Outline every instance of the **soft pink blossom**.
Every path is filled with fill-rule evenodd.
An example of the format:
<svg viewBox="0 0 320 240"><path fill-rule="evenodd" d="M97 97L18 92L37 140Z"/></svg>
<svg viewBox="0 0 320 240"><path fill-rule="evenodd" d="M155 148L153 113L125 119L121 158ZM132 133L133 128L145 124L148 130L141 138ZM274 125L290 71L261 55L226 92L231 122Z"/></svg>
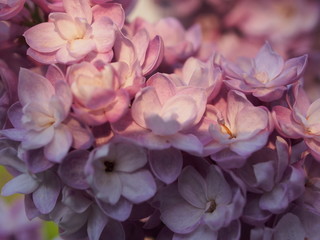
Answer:
<svg viewBox="0 0 320 240"><path fill-rule="evenodd" d="M29 150L44 147L44 154L49 160L59 162L67 153L72 143L72 134L69 128L63 122L69 114L72 98L71 92L67 83L63 81L59 81L53 86L49 80L27 69L21 69L19 76L19 80L18 91L19 101L10 107L8 116L14 128L12 129L3 130L1 133L13 140L21 141L22 147Z"/></svg>
<svg viewBox="0 0 320 240"><path fill-rule="evenodd" d="M102 6L97 5L91 8L88 0L74 1L76 0L66 0L63 2L66 13L51 13L49 16L49 22L39 24L27 30L24 34L26 41L30 47L26 53L41 63L72 63L77 62L85 57L90 53L99 53L108 54L112 49L115 39L115 31L122 28L124 21L124 12L120 5L116 4L110 4Z"/></svg>
<svg viewBox="0 0 320 240"><path fill-rule="evenodd" d="M74 99L73 109L78 118L90 125L99 125L108 121L112 122L116 121L128 110L129 102L129 95L125 90L121 88L123 79L112 65L107 65L100 71L90 63L86 62L84 62L71 66L68 70L67 77Z"/></svg>
<svg viewBox="0 0 320 240"><path fill-rule="evenodd" d="M205 89L207 94L208 102L210 102L219 92L221 88L222 82L222 72L221 68L214 63L215 55L212 55L205 63L193 57L187 59L181 70L179 69L175 71L175 74L169 74L172 80L176 86L184 86L197 87Z"/></svg>
<svg viewBox="0 0 320 240"><path fill-rule="evenodd" d="M150 38L154 38L157 34L163 39L164 46L165 48L164 55L166 63L170 65L174 64L178 64L183 61L192 56L199 50L201 43L202 38L201 33L200 25L194 25L187 30L185 30L181 23L177 19L168 17L170 18L164 18L153 24L151 24L141 19L138 19L133 23L132 28L137 29L145 29L149 34Z"/></svg>
<svg viewBox="0 0 320 240"><path fill-rule="evenodd" d="M207 99L205 90L193 87L176 87L167 76L156 74L149 79L145 88L138 92L131 108L131 117L129 114L117 123L113 124L113 128L116 133L135 141L139 144L151 149L165 149L171 146L185 151L202 153L202 145L198 139L192 134L191 129L200 121L205 110L206 99Z"/></svg>
<svg viewBox="0 0 320 240"><path fill-rule="evenodd" d="M246 97L243 93L233 90L228 92L227 97L221 97L216 103L207 106L207 110L204 118L202 122L195 131L204 144L204 155L211 155L211 158L216 161L222 166L226 168L231 168L238 167L244 164L246 158L259 149L266 145L269 135L273 129L273 123L269 112L264 106L255 107Z"/></svg>

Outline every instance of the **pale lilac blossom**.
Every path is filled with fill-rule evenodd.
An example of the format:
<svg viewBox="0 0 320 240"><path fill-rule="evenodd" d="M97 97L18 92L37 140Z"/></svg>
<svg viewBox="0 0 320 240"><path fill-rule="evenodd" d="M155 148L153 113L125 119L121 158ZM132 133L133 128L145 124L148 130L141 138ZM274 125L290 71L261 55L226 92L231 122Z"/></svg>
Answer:
<svg viewBox="0 0 320 240"><path fill-rule="evenodd" d="M219 231L224 228L229 226L233 221L238 219L241 215L245 201L244 192L230 177L226 179L218 167L212 165L207 171L207 177L201 176L193 167L189 166L185 168L179 177L178 182L167 187L159 193L158 197L160 204L161 220L165 223L167 227L175 233L173 239L194 239L201 236L201 239L218 239ZM233 234L239 236L240 228L239 223L235 223L238 229L238 234L234 230ZM229 239L238 239L236 238Z"/></svg>
<svg viewBox="0 0 320 240"><path fill-rule="evenodd" d="M142 169L147 162L147 153L145 149L135 145L123 142L111 142L97 148L91 152L87 163L85 167L85 173L87 181L92 189L98 201L99 206L102 208L113 217L122 219L125 209L130 210L132 206L132 203L141 203L151 198L156 193L156 185L152 175L147 169ZM108 211L114 211L117 207L119 208L118 213L113 213Z"/></svg>
<svg viewBox="0 0 320 240"><path fill-rule="evenodd" d="M301 85L296 85L293 90L294 102L292 106L290 104L289 108L279 105L274 107L272 113L275 123L276 128L279 133L285 137L296 139L303 138L310 151L317 160L320 160L320 141L319 137L320 131L320 123L319 119L320 109L320 99L318 99L311 104L308 97L303 89Z"/></svg>
<svg viewBox="0 0 320 240"><path fill-rule="evenodd" d="M240 59L235 63L231 63L226 61L223 62L223 68L228 79L225 82L228 87L247 93L252 93L252 95L258 98L262 101L269 102L276 100L282 97L283 93L287 90L287 86L298 81L302 74L306 65L307 57L306 55L284 61L282 57L275 52L267 42L260 50L254 59L248 59L244 58Z"/></svg>
<svg viewBox="0 0 320 240"><path fill-rule="evenodd" d="M227 96L221 98L212 105L208 105L205 116L195 132L199 137L204 145L204 155L208 155L220 165L226 168L230 168L239 167L243 165L248 157L254 152L260 149L266 145L269 135L273 129L273 124L271 116L267 108L261 106L255 107L246 97L243 93L233 90L228 92Z"/></svg>

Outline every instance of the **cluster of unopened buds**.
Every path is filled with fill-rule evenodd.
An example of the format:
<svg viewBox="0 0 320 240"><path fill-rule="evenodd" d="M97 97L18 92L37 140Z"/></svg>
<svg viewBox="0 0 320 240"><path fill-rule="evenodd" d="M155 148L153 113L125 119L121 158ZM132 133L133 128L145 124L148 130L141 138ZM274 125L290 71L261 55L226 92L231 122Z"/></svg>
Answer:
<svg viewBox="0 0 320 240"><path fill-rule="evenodd" d="M271 43L265 42L255 56L233 60L216 51L203 41L199 24L186 29L176 18L164 18L152 24L140 18L126 23L126 15L133 7L135 0L33 0L0 0L0 95L0 163L15 177L2 188L2 195L23 194L28 219L40 218L58 224L61 239L72 240L86 239L139 240L148 237L159 240L304 240L319 240L320 233L320 99L311 101L304 88L304 75L307 64L307 55L285 58L274 50ZM234 25L238 16L229 15L230 25ZM241 1L240 8L250 1ZM185 1L191 3L203 1Z"/></svg>

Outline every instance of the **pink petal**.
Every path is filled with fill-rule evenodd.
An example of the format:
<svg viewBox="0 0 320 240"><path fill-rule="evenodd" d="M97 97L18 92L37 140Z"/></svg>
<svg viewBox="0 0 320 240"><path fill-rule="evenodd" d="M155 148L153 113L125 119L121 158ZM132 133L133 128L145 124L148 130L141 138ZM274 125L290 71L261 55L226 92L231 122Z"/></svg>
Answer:
<svg viewBox="0 0 320 240"><path fill-rule="evenodd" d="M112 105L107 107L108 112L107 110L105 113L105 115L109 122L113 122L117 121L128 111L128 107L130 103L130 99L128 93L124 89L120 89L120 90L116 92L116 96L113 104Z"/></svg>
<svg viewBox="0 0 320 240"><path fill-rule="evenodd" d="M102 5L98 5L94 6L92 10L93 10L94 21L96 21L100 18L105 16L109 18L115 23L119 30L123 27L125 19L125 14L120 4L110 3L106 3Z"/></svg>
<svg viewBox="0 0 320 240"><path fill-rule="evenodd" d="M75 19L76 18L85 18L90 25L92 21L92 11L88 0L68 0L66 1L64 0L63 3L65 11L71 16Z"/></svg>
<svg viewBox="0 0 320 240"><path fill-rule="evenodd" d="M136 96L131 109L132 117L136 123L140 125L142 127L147 128L147 123L146 125L145 119L156 114L160 112L161 106L161 104L156 91L154 87L147 87L143 89L136 95Z"/></svg>
<svg viewBox="0 0 320 240"><path fill-rule="evenodd" d="M303 132L303 129L297 123L293 121L292 116L292 111L287 108L280 106L275 106L273 109L272 115L274 120L275 125L277 129L281 134L282 135L289 138L300 138Z"/></svg>
<svg viewBox="0 0 320 240"><path fill-rule="evenodd" d="M115 29L111 20L107 17L101 17L92 24L92 29L93 39L95 40L96 46L98 52L107 52L111 50L114 44L115 40Z"/></svg>
<svg viewBox="0 0 320 240"><path fill-rule="evenodd" d="M68 53L69 51L70 56L78 60L86 56L86 55L92 51L96 50L96 47L95 42L91 39L76 39L78 40L74 40L68 43L67 48Z"/></svg>
<svg viewBox="0 0 320 240"><path fill-rule="evenodd" d="M260 50L255 59L255 62L256 72L264 72L268 74L269 79L272 79L279 75L282 70L284 66L284 61L282 57L273 51L271 47L268 42L260 49Z"/></svg>
<svg viewBox="0 0 320 240"><path fill-rule="evenodd" d="M36 51L31 48L28 48L27 53L27 55L34 59L35 60L40 63L46 64L50 64L57 63L56 56L56 51L54 52L47 53L43 53Z"/></svg>
<svg viewBox="0 0 320 240"><path fill-rule="evenodd" d="M144 76L151 74L154 70L156 70L161 63L163 59L164 52L163 39L158 36L157 36L149 42L149 45L145 54L145 57L142 66L142 71Z"/></svg>
<svg viewBox="0 0 320 240"><path fill-rule="evenodd" d="M150 77L147 82L147 86L151 86L154 87L161 104L162 105L170 98L175 95L176 91L176 89L172 81L166 76L162 74L158 73L157 73Z"/></svg>
<svg viewBox="0 0 320 240"><path fill-rule="evenodd" d="M29 29L25 32L23 36L24 36L28 45L33 49L40 52L44 53L48 53L53 52L57 50L67 43L66 42L65 40L61 38L57 31L55 31L55 25L51 22L47 22L45 23L41 23Z"/></svg>

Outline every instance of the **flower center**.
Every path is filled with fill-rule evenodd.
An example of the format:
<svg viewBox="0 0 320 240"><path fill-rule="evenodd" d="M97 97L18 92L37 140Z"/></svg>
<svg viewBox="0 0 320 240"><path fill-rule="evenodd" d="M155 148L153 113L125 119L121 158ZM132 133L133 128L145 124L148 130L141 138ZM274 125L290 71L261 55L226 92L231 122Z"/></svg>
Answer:
<svg viewBox="0 0 320 240"><path fill-rule="evenodd" d="M214 201L216 200L212 200L208 202L207 203L206 209L205 213L213 213L215 210L217 206L216 202Z"/></svg>
<svg viewBox="0 0 320 240"><path fill-rule="evenodd" d="M218 120L218 124L219 124L223 133L227 133L229 135L229 139L236 138L236 135L233 134L231 130L227 127L224 120L223 119L219 119L221 120Z"/></svg>
<svg viewBox="0 0 320 240"><path fill-rule="evenodd" d="M258 80L263 83L267 83L269 81L269 77L267 73L265 72L259 72L255 73L254 77Z"/></svg>
<svg viewBox="0 0 320 240"><path fill-rule="evenodd" d="M109 161L105 161L104 164L105 168L105 172L113 172L114 168L114 163Z"/></svg>

